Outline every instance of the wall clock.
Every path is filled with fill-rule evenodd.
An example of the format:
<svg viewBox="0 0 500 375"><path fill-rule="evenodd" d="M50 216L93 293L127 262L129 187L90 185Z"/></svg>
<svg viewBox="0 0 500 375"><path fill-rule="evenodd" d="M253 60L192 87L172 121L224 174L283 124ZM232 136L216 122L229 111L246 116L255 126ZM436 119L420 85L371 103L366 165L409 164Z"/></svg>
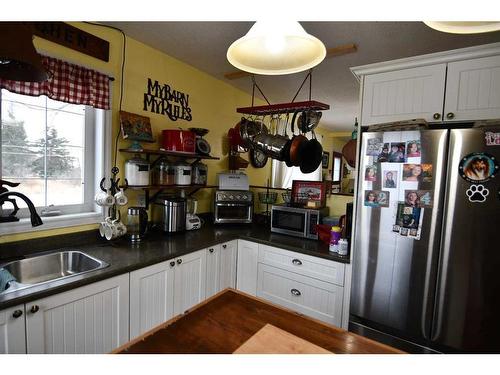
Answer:
<svg viewBox="0 0 500 375"><path fill-rule="evenodd" d="M262 168L266 165L268 158L268 156L261 151L256 149L252 149L249 151L250 161L253 167L258 168Z"/></svg>

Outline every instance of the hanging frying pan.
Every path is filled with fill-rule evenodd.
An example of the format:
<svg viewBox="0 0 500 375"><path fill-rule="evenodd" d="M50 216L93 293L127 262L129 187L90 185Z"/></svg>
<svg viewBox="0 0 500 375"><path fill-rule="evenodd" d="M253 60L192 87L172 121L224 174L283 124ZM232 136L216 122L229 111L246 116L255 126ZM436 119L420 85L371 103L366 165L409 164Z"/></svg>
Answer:
<svg viewBox="0 0 500 375"><path fill-rule="evenodd" d="M291 130L293 135L291 140L290 147L289 156L290 162L285 164L290 167L291 166L300 166L300 152L299 152L301 145L308 141L306 137L305 137L299 133L299 135L294 135L295 127L295 121L297 116L300 111L298 110L294 112L291 123Z"/></svg>

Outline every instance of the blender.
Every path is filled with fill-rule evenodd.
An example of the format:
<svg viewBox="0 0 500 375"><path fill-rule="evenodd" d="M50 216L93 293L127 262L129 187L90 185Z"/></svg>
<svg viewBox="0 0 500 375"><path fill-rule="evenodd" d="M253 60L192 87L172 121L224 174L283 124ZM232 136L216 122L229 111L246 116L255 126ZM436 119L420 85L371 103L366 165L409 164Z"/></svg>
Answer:
<svg viewBox="0 0 500 375"><path fill-rule="evenodd" d="M186 226L186 230L191 230L200 229L201 227L201 219L196 215L197 209L197 199L192 197L188 197L187 200Z"/></svg>

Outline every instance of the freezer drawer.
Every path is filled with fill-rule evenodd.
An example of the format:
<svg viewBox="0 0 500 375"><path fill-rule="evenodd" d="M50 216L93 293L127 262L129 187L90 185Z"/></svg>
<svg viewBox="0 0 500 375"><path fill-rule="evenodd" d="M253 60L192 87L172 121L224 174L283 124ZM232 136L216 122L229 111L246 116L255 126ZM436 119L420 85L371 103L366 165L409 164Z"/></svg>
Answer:
<svg viewBox="0 0 500 375"><path fill-rule="evenodd" d="M290 272L274 267L259 263L258 268L258 279L257 296L304 314L335 325L340 327L342 322L343 288L336 285Z"/></svg>

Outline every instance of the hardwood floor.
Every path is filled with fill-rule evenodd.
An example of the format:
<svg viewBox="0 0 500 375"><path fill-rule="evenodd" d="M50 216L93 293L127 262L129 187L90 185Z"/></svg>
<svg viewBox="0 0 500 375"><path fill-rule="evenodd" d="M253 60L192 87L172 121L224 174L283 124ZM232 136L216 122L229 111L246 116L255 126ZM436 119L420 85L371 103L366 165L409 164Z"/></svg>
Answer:
<svg viewBox="0 0 500 375"><path fill-rule="evenodd" d="M396 349L300 315L296 313L286 310L233 290L226 290L203 303L179 318L173 320L135 340L115 352L122 353L151 353L230 354L268 323L319 346L334 353L402 353Z"/></svg>

